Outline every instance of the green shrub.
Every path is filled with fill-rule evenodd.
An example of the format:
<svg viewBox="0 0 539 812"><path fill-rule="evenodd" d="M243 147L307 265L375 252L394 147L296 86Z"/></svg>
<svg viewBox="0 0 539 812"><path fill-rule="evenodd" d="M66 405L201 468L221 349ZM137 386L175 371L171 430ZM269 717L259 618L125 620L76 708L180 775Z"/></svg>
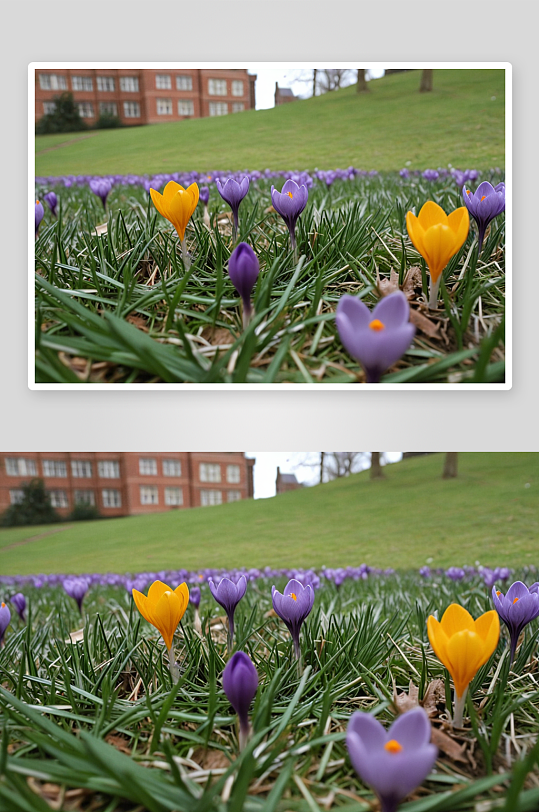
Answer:
<svg viewBox="0 0 539 812"><path fill-rule="evenodd" d="M97 507L93 505L83 504L77 504L73 509L69 515L68 520L71 521L88 521L102 518L100 513Z"/></svg>
<svg viewBox="0 0 539 812"><path fill-rule="evenodd" d="M36 126L36 134L45 134L71 132L85 130L87 126L80 116L78 106L75 102L71 93L66 92L52 98L56 106L54 112L44 115L39 121Z"/></svg>
<svg viewBox="0 0 539 812"><path fill-rule="evenodd" d="M12 505L3 513L0 524L6 527L13 526L36 525L63 521L51 504L50 495L46 489L43 480L35 478L29 482L22 484L23 497L21 501Z"/></svg>
<svg viewBox="0 0 539 812"><path fill-rule="evenodd" d="M102 113L96 123L96 129L103 129L118 128L123 126L120 117L106 113Z"/></svg>

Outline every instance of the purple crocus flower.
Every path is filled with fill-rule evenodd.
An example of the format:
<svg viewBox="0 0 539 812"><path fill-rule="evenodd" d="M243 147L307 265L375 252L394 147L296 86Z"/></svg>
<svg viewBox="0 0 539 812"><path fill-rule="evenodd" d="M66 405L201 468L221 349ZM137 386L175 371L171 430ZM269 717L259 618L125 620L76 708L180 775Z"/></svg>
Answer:
<svg viewBox="0 0 539 812"><path fill-rule="evenodd" d="M505 209L505 185L502 181L494 188L488 181L484 181L479 185L474 194L464 186L462 191L464 202L469 212L476 222L478 230L478 255L480 254L486 230L490 222Z"/></svg>
<svg viewBox="0 0 539 812"><path fill-rule="evenodd" d="M63 587L67 594L74 599L77 603L79 610L82 616L82 603L89 586L88 582L85 578L79 577L70 577L63 580Z"/></svg>
<svg viewBox="0 0 539 812"><path fill-rule="evenodd" d="M410 309L407 298L401 291L395 291L381 300L371 312L364 302L357 298L346 294L339 301L336 313L336 324L340 338L347 352L361 364L365 371L368 383L378 383L383 373L397 361L411 345L415 332L415 326L409 322Z"/></svg>
<svg viewBox="0 0 539 812"><path fill-rule="evenodd" d="M223 672L222 678L224 691L230 703L238 715L240 726L240 749L243 749L249 735L250 728L248 715L249 707L258 689L258 672L246 652L238 651L229 660Z"/></svg>
<svg viewBox="0 0 539 812"><path fill-rule="evenodd" d="M300 659L300 644L299 637L302 624L311 611L314 603L315 594L311 585L303 586L298 580L293 578L287 584L282 594L272 585L272 598L273 608L276 613L286 625L293 639L295 655L298 660Z"/></svg>
<svg viewBox="0 0 539 812"><path fill-rule="evenodd" d="M273 207L285 222L289 230L291 243L295 255L296 249L295 228L298 217L305 208L308 198L308 191L307 186L303 185L299 186L294 180L288 178L285 182L280 193L271 185L271 197Z"/></svg>
<svg viewBox="0 0 539 812"><path fill-rule="evenodd" d="M215 180L218 191L221 196L228 204L232 210L234 221L234 232L233 239L236 239L238 227L238 215L239 207L243 199L248 194L250 179L246 176L239 182L230 176L223 184L219 178Z"/></svg>
<svg viewBox="0 0 539 812"><path fill-rule="evenodd" d="M108 195L112 188L112 182L104 178L94 178L89 181L89 186L92 192L98 196L101 200L103 204L104 209L106 210L106 203Z"/></svg>
<svg viewBox="0 0 539 812"><path fill-rule="evenodd" d="M522 631L527 624L539 616L539 593L537 589L538 583L529 588L521 581L516 581L508 589L506 595L492 586L492 597L495 608L510 632L510 662L513 662L519 637Z"/></svg>
<svg viewBox="0 0 539 812"><path fill-rule="evenodd" d="M58 216L56 211L58 200L56 193L52 191L44 195L43 198L47 203L54 217Z"/></svg>
<svg viewBox="0 0 539 812"><path fill-rule="evenodd" d="M36 200L35 207L35 235L37 240L39 226L44 216L44 208L42 203L38 200Z"/></svg>
<svg viewBox="0 0 539 812"><path fill-rule="evenodd" d="M406 168L402 168L399 173L400 176L405 179L408 179L410 174L409 170Z"/></svg>
<svg viewBox="0 0 539 812"><path fill-rule="evenodd" d="M358 711L353 714L348 725L346 737L347 748L353 767L363 781L373 789L381 802L381 812L395 812L401 801L423 782L432 769L438 754L437 747L430 743L431 735L431 726L427 714L423 708L417 707L403 714L396 719L387 732L380 722L370 714Z"/></svg>
<svg viewBox="0 0 539 812"><path fill-rule="evenodd" d="M199 189L199 200L204 204L202 205L207 206L209 201L209 188L206 186L201 186Z"/></svg>
<svg viewBox="0 0 539 812"><path fill-rule="evenodd" d="M237 605L246 593L247 581L244 575L241 575L236 584L228 578L223 578L216 587L212 577L208 578L208 584L211 592L216 601L224 608L228 618L229 629L228 632L228 650L231 651L234 632L234 615Z"/></svg>
<svg viewBox="0 0 539 812"><path fill-rule="evenodd" d="M437 180L439 177L439 172L436 170L430 169L426 169L422 174L424 178L430 181Z"/></svg>
<svg viewBox="0 0 539 812"><path fill-rule="evenodd" d="M9 608L3 601L0 606L0 646L3 646L4 642L4 637L6 630L10 623L11 619L11 614Z"/></svg>
<svg viewBox="0 0 539 812"><path fill-rule="evenodd" d="M25 621L24 613L26 609L26 600L23 594L19 592L12 596L10 600L15 607L21 619L21 620Z"/></svg>
<svg viewBox="0 0 539 812"><path fill-rule="evenodd" d="M195 586L190 589L189 596L189 600L196 610L198 610L200 603L201 595L201 591L199 586Z"/></svg>
<svg viewBox="0 0 539 812"><path fill-rule="evenodd" d="M249 322L252 315L251 294L259 274L259 261L253 249L246 242L240 242L230 256L228 269L231 280L238 293L241 297L243 305L243 325L245 330Z"/></svg>

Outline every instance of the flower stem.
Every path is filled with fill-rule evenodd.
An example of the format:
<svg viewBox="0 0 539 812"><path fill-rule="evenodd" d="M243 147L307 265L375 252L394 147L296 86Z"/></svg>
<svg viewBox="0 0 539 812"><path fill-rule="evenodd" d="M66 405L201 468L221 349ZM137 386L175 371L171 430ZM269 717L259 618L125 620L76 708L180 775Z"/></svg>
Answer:
<svg viewBox="0 0 539 812"><path fill-rule="evenodd" d="M200 617L199 610L195 608L194 626L195 630L198 634L202 634L202 630L201 621Z"/></svg>
<svg viewBox="0 0 539 812"><path fill-rule="evenodd" d="M460 697L457 694L455 690L454 695L454 704L453 727L463 728L463 715L465 704L468 689L468 685Z"/></svg>
<svg viewBox="0 0 539 812"><path fill-rule="evenodd" d="M298 253L297 246L294 229L291 227L289 227L290 239L292 250L293 248L294 260L295 264L297 264L298 260Z"/></svg>
<svg viewBox="0 0 539 812"><path fill-rule="evenodd" d="M182 258L185 270L189 270L191 264L187 248L185 236L181 241L182 254Z"/></svg>
<svg viewBox="0 0 539 812"><path fill-rule="evenodd" d="M211 226L209 214L207 205L204 205L204 211L203 220L204 224L208 229Z"/></svg>
<svg viewBox="0 0 539 812"><path fill-rule="evenodd" d="M240 753L244 749L250 736L251 731L249 722L242 722L240 719L239 734L239 745Z"/></svg>
<svg viewBox="0 0 539 812"><path fill-rule="evenodd" d="M438 295L441 278L441 275L439 276L436 282L433 282L432 277L430 284L430 292L428 304L428 308L431 310L437 309L438 301Z"/></svg>
<svg viewBox="0 0 539 812"><path fill-rule="evenodd" d="M172 645L168 651L169 665L169 669L171 676L173 684L177 683L179 679L179 669L178 665L175 660L175 657Z"/></svg>
<svg viewBox="0 0 539 812"><path fill-rule="evenodd" d="M228 627L227 646L227 650L229 657L232 651L234 632L234 621L233 616L228 615Z"/></svg>
<svg viewBox="0 0 539 812"><path fill-rule="evenodd" d="M252 315L252 308L250 300L246 299L248 300L243 300L243 315L242 313L243 329L246 330L250 322Z"/></svg>
<svg viewBox="0 0 539 812"><path fill-rule="evenodd" d="M233 244L235 244L237 240L238 229L239 223L238 218L238 214L235 210L235 212L233 212Z"/></svg>

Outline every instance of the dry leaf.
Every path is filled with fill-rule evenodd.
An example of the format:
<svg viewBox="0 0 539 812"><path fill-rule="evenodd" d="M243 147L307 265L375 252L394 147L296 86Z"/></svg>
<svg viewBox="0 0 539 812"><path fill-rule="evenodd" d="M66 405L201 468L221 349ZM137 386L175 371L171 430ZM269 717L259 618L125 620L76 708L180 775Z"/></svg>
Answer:
<svg viewBox="0 0 539 812"><path fill-rule="evenodd" d="M435 324L432 320L417 310L411 308L410 315L410 321L422 332L431 338L440 338L440 322Z"/></svg>
<svg viewBox="0 0 539 812"><path fill-rule="evenodd" d="M133 325L139 329L147 333L148 329L146 325L148 321L142 316L131 313L126 317L126 321Z"/></svg>
<svg viewBox="0 0 539 812"><path fill-rule="evenodd" d="M385 278L381 278L378 285L378 290L381 296L384 297L398 290L399 290L399 275L391 268L389 279Z"/></svg>
<svg viewBox="0 0 539 812"><path fill-rule="evenodd" d="M94 233L98 236L105 234L107 234L108 223L104 223L96 226Z"/></svg>
<svg viewBox="0 0 539 812"><path fill-rule="evenodd" d="M191 760L198 764L202 770L212 770L226 768L230 767L231 761L224 752L220 750L206 750L201 747L195 750L191 756Z"/></svg>

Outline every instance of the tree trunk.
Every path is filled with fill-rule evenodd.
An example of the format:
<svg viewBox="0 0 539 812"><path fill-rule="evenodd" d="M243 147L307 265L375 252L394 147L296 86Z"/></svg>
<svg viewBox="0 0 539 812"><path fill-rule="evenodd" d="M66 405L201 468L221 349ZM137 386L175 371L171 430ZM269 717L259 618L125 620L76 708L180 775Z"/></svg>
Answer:
<svg viewBox="0 0 539 812"><path fill-rule="evenodd" d="M453 478L457 477L458 473L458 452L447 452L445 455L443 473L442 477L445 479Z"/></svg>
<svg viewBox="0 0 539 812"><path fill-rule="evenodd" d="M324 464L324 458L325 452L320 452L320 470L319 483L323 485Z"/></svg>
<svg viewBox="0 0 539 812"><path fill-rule="evenodd" d="M365 92L369 91L365 77L365 69L357 69L357 81L356 90L358 93Z"/></svg>
<svg viewBox="0 0 539 812"><path fill-rule="evenodd" d="M421 73L420 92L428 92L432 91L433 87L433 69L424 69Z"/></svg>
<svg viewBox="0 0 539 812"><path fill-rule="evenodd" d="M313 89L312 93L313 97L316 96L316 89L317 73L317 69L313 69Z"/></svg>
<svg viewBox="0 0 539 812"><path fill-rule="evenodd" d="M381 479L385 477L380 461L381 453L379 452L371 452L371 458L370 479Z"/></svg>

